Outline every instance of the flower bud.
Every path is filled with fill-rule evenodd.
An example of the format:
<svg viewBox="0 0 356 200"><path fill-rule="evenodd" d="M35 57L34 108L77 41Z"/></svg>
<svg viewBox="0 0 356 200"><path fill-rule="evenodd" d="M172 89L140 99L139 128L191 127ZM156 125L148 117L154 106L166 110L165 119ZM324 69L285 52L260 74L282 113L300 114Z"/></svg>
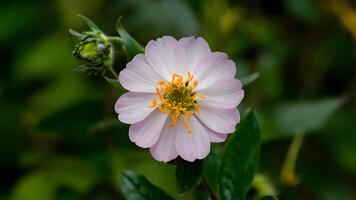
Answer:
<svg viewBox="0 0 356 200"><path fill-rule="evenodd" d="M79 42L75 47L73 54L77 59L81 60L84 64L89 65L93 67L99 67L104 65L108 60L109 59L110 61L111 44L105 41L104 39L100 38L99 39L95 38L88 37Z"/></svg>
<svg viewBox="0 0 356 200"><path fill-rule="evenodd" d="M110 69L114 59L113 52L114 52L112 43L108 39L109 37L104 34L94 23L84 16L79 16L84 19L91 31L87 31L80 33L70 29L69 31L72 35L76 36L79 40L73 51L73 55L83 63L79 66L74 70L79 72L83 72L89 75L104 75L107 69Z"/></svg>

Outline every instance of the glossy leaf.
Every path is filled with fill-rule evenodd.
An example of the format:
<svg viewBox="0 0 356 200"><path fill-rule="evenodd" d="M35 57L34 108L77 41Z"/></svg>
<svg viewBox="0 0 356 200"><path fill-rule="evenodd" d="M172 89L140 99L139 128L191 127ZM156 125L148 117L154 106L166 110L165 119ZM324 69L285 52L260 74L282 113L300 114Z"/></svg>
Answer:
<svg viewBox="0 0 356 200"><path fill-rule="evenodd" d="M210 152L209 154L203 161L204 175L211 189L215 192L217 192L218 188L218 176L221 163L221 156L219 156L219 150L217 146L217 144L213 144L212 143Z"/></svg>
<svg viewBox="0 0 356 200"><path fill-rule="evenodd" d="M116 29L118 33L120 36L120 41L122 45L124 50L126 53L129 60L130 60L136 55L144 52L144 48L127 32L121 24L121 18L119 18L116 25Z"/></svg>
<svg viewBox="0 0 356 200"><path fill-rule="evenodd" d="M246 193L250 188L252 184L253 178L258 167L260 144L260 130L256 119L253 111L250 111L242 121L239 126L238 129L227 148L222 161L219 184L220 182L220 196L222 200L241 200L245 199Z"/></svg>
<svg viewBox="0 0 356 200"><path fill-rule="evenodd" d="M174 199L171 197L161 189L151 183L142 175L140 175L134 172L129 171L125 171L122 175L121 180L121 189L126 199L133 200L155 200L160 199L169 200Z"/></svg>
<svg viewBox="0 0 356 200"><path fill-rule="evenodd" d="M182 193L186 192L190 190L197 185L202 175L203 169L202 161L197 161L190 163L192 162L181 161L183 162L181 162L177 164L176 173L177 184L179 189L179 192Z"/></svg>

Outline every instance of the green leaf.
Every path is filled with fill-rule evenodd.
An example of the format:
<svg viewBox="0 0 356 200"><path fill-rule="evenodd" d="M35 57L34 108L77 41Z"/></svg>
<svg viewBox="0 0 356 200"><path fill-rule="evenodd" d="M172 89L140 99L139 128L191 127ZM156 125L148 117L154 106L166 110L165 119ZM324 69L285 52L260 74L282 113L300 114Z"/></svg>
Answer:
<svg viewBox="0 0 356 200"><path fill-rule="evenodd" d="M258 200L278 200L278 198L274 196L265 196L263 197L262 197Z"/></svg>
<svg viewBox="0 0 356 200"><path fill-rule="evenodd" d="M316 23L320 22L323 16L320 7L316 1L306 0L286 0L285 3L286 9L293 15L301 21L303 21L309 23Z"/></svg>
<svg viewBox="0 0 356 200"><path fill-rule="evenodd" d="M204 188L196 188L194 189L193 189L192 193L193 199L198 200L212 200L212 199L209 194L209 192L204 190Z"/></svg>
<svg viewBox="0 0 356 200"><path fill-rule="evenodd" d="M49 80L63 76L68 76L68 71L72 70L72 66L75 65L74 59L72 59L67 53L72 51L72 47L67 39L62 37L59 35L51 35L38 41L29 49L27 50L24 49L24 54L16 58L15 66L14 66L12 79L16 80L17 84L25 84L32 81L44 80Z"/></svg>
<svg viewBox="0 0 356 200"><path fill-rule="evenodd" d="M86 35L78 32L72 29L69 29L69 33L76 37L81 38L79 39L83 39L87 36Z"/></svg>
<svg viewBox="0 0 356 200"><path fill-rule="evenodd" d="M211 189L215 192L217 192L218 188L218 176L221 163L221 158L219 155L219 150L217 146L217 144L213 144L212 143L211 148L209 155L203 160L204 175Z"/></svg>
<svg viewBox="0 0 356 200"><path fill-rule="evenodd" d="M18 180L12 192L11 196L13 200L31 199L42 200L50 200L54 199L57 188L65 187L70 189L81 194L86 193L95 183L97 176L95 169L90 165L84 162L80 161L75 158L67 157L62 158L57 158L44 164L41 169L35 171L27 174L25 176Z"/></svg>
<svg viewBox="0 0 356 200"><path fill-rule="evenodd" d="M136 55L144 52L144 48L128 33L126 31L122 25L121 24L121 18L119 18L116 25L116 29L119 35L121 40L120 41L122 45L124 50L126 53L129 60L130 60Z"/></svg>
<svg viewBox="0 0 356 200"><path fill-rule="evenodd" d="M98 27L96 24L86 17L82 15L78 15L79 17L83 18L86 23L91 30L98 33L102 33L102 32Z"/></svg>
<svg viewBox="0 0 356 200"><path fill-rule="evenodd" d="M134 172L129 171L125 171L122 175L121 182L121 189L126 199L133 200L155 200L160 199L169 200L174 199L171 197L161 189L149 182L145 177Z"/></svg>
<svg viewBox="0 0 356 200"><path fill-rule="evenodd" d="M258 167L260 144L260 130L256 119L253 111L250 111L240 124L237 131L232 139L223 156L220 175L220 196L222 200L241 200L245 199L246 193L250 188L252 184L253 178Z"/></svg>
<svg viewBox="0 0 356 200"><path fill-rule="evenodd" d="M250 74L239 79L242 83L244 87L245 86L248 85L258 79L258 78L260 74L258 73L253 73L251 74Z"/></svg>
<svg viewBox="0 0 356 200"><path fill-rule="evenodd" d="M47 174L43 173L42 174L42 170L37 172L32 172L25 175L25 176L18 180L12 192L11 197L10 199L15 200L31 199L42 200L50 200L54 198L55 194L55 185L51 179L48 179Z"/></svg>
<svg viewBox="0 0 356 200"><path fill-rule="evenodd" d="M352 174L356 175L356 147L355 143L356 139L356 132L355 115L352 109L345 108L335 114L327 125L325 129L325 134L323 134L323 143L327 146L331 153L331 155L337 162L341 169Z"/></svg>
<svg viewBox="0 0 356 200"><path fill-rule="evenodd" d="M300 102L292 104L286 104L281 106L277 108L275 116L275 120L277 124L282 130L287 132L313 131L322 127L327 121L332 114L343 104L344 100L343 98L332 98L328 99L325 99L312 102Z"/></svg>
<svg viewBox="0 0 356 200"><path fill-rule="evenodd" d="M191 162L181 161L183 162L177 164L176 173L177 184L179 189L179 192L182 193L186 192L190 190L194 187L196 186L202 175L203 170L202 161L196 161L192 163Z"/></svg>
<svg viewBox="0 0 356 200"><path fill-rule="evenodd" d="M62 157L54 160L48 164L46 171L48 173L47 178L51 179L51 180L57 187L64 186L72 189L72 190L83 194L90 190L97 180L98 175L96 169L88 163L84 162L73 157Z"/></svg>
<svg viewBox="0 0 356 200"><path fill-rule="evenodd" d="M122 127L122 124L120 124L117 118L118 117L111 117L109 118L105 118L96 123L95 123L89 128L89 132L94 134L107 131L110 130L120 128L121 125Z"/></svg>
<svg viewBox="0 0 356 200"><path fill-rule="evenodd" d="M258 116L261 121L261 126L263 131L263 140L266 141L273 139L292 136L297 133L301 132L305 132L307 134L318 129L322 128L335 113L345 102L345 98L328 98L305 102L289 103L283 104L273 109L275 111L268 114L258 113Z"/></svg>
<svg viewBox="0 0 356 200"><path fill-rule="evenodd" d="M100 116L97 116L97 113L99 113L102 105L99 101L82 101L82 102L74 104L56 112L54 112L47 116L41 119L36 125L36 127L43 131L51 133L58 133L65 134L61 136L68 136L73 139L73 137L78 137L83 139L83 134L87 132L90 126L91 125L100 120Z"/></svg>
<svg viewBox="0 0 356 200"><path fill-rule="evenodd" d="M116 79L109 78L105 76L104 75L105 80L109 83L117 87L120 87L121 89L121 86L118 80Z"/></svg>

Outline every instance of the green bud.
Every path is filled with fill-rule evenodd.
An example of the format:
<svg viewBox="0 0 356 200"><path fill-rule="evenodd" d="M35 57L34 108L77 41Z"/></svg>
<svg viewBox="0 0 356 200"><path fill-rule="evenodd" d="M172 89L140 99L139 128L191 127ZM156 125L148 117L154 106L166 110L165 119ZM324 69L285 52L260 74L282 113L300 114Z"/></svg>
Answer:
<svg viewBox="0 0 356 200"><path fill-rule="evenodd" d="M74 47L73 54L76 58L82 62L82 64L74 69L76 70L74 71L83 72L89 75L100 75L104 76L106 71L111 69L114 57L113 55L114 53L112 41L109 41L109 37L104 34L95 24L94 22L83 16L79 15L86 23L90 29L89 31L85 31L80 33L71 29L68 31L80 41Z"/></svg>
<svg viewBox="0 0 356 200"><path fill-rule="evenodd" d="M77 59L81 60L84 64L89 65L95 67L99 67L105 64L110 58L111 48L111 44L102 39L90 38L86 38L78 43L75 48L73 52L73 54Z"/></svg>

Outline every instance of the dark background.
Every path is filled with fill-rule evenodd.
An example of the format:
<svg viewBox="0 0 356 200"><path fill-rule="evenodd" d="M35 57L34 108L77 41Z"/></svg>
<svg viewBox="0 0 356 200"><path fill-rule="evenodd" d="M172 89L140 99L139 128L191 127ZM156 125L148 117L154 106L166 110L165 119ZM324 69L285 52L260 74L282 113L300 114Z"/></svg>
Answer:
<svg viewBox="0 0 356 200"><path fill-rule="evenodd" d="M71 54L76 41L68 32L69 27L79 31L87 29L81 18L76 15L81 14L91 19L109 35L115 35L115 23L118 16L123 16L123 24L129 33L144 45L150 40L165 35L171 35L179 38L192 35L205 37L213 51L224 51L237 63L238 79L256 71L261 75L255 82L245 87L245 98L241 107L242 112L249 107L255 107L259 117L264 141L261 151L260 173L270 179L270 184L282 199L356 199L356 72L356 6L353 0L248 0L244 1L210 0L92 0L88 1L74 0L32 1L14 0L0 3L0 71L0 199L28 200L69 199L122 199L119 183L121 170L134 170L147 176L149 180L178 199L191 199L191 193L178 195L173 165L159 163L152 158L147 150L141 149L130 143L127 134L128 127L117 120L113 107L116 100L123 91L110 85L103 79L73 72L74 67L79 64ZM294 186L281 182L281 169L294 133L305 133L304 142L300 150L296 166L296 172L299 182ZM127 61L124 53L120 52L115 70L119 72Z"/></svg>

